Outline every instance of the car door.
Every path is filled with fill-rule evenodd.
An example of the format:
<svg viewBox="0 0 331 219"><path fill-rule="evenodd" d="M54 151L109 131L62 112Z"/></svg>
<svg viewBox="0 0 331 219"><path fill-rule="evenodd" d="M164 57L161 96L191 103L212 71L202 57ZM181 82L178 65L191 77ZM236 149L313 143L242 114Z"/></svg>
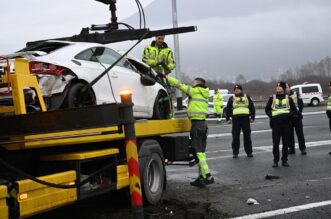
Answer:
<svg viewBox="0 0 331 219"><path fill-rule="evenodd" d="M88 82L92 81L106 69L99 63L96 57L97 47L92 47L81 52L75 56L73 61L79 65L76 68L75 72L79 78L87 81ZM108 79L107 75L103 76L93 87L94 92L96 96L97 104L112 103L116 102L116 101L112 92L111 85Z"/></svg>
<svg viewBox="0 0 331 219"><path fill-rule="evenodd" d="M140 81L140 77L141 77L139 73L135 71L131 64L124 58L116 64L116 66L111 69L109 73L109 76L116 101L120 103L120 91L127 89L130 89L132 92L132 98L134 105L134 111L136 117L146 117L148 113L148 99L149 91L148 87L142 85ZM111 66L115 61L119 59L121 55L115 51L109 48L101 47L100 50L103 50L103 53L97 57L100 63L101 63L107 68Z"/></svg>

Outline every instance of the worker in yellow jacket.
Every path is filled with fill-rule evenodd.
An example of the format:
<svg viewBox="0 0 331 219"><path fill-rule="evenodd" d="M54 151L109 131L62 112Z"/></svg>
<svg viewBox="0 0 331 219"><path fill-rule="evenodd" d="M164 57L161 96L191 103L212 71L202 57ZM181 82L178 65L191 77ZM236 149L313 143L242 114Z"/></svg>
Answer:
<svg viewBox="0 0 331 219"><path fill-rule="evenodd" d="M217 119L218 117L218 122L222 121L221 120L221 118L223 114L223 110L222 106L224 101L223 100L223 95L219 93L218 89L215 89L214 91L213 102L214 114L215 112Z"/></svg>
<svg viewBox="0 0 331 219"><path fill-rule="evenodd" d="M191 145L197 158L199 169L199 174L196 180L192 181L191 184L192 186L203 187L210 184L214 183L214 179L211 175L207 162L206 154L205 152L207 144L207 139L208 127L206 121L206 117L208 113L208 107L209 89L206 85L205 79L201 78L195 78L191 86L181 83L175 78L171 77L166 77L169 85L177 88L188 95L189 99L187 114L191 122L190 138L191 136Z"/></svg>
<svg viewBox="0 0 331 219"><path fill-rule="evenodd" d="M152 41L151 45L145 47L142 60L144 62L152 68L158 73L162 74L162 75L166 74L166 75L170 73L175 67L176 65L174 59L173 53L172 51L164 41L165 37L166 36L157 36L156 38L155 36L155 41Z"/></svg>

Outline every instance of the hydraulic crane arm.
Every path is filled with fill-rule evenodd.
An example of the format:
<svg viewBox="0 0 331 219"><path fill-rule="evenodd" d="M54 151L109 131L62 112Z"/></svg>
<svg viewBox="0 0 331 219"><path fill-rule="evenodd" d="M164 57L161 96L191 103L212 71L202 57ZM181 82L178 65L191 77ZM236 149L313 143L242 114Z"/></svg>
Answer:
<svg viewBox="0 0 331 219"><path fill-rule="evenodd" d="M142 29L114 30L110 32L100 33L96 32L92 33L89 32L88 28L84 28L80 34L69 37L64 37L60 38L50 39L48 40L60 40L64 41L83 42L90 42L104 44L114 43L119 42L131 40L137 40L141 38L148 30L149 32L144 39L150 38L155 36L168 35L178 34L182 33L193 32L197 30L197 26L189 26L187 27L183 27L164 29L157 30L151 31L148 29ZM41 40L39 41L28 42L26 46L34 45L34 44L46 41L47 40Z"/></svg>
<svg viewBox="0 0 331 219"><path fill-rule="evenodd" d="M111 12L111 23L100 25L92 25L91 28L82 28L80 34L67 37L57 38L48 40L57 40L79 42L90 42L104 44L114 43L119 42L131 40L136 40L140 39L145 35L144 39L150 38L155 36L166 35L180 34L182 33L193 32L197 30L196 26L181 27L164 29L156 30L149 30L148 28L138 29L118 29L118 26L116 14L116 0L95 0L97 1L109 5L109 9ZM28 42L27 46L33 45L47 40L40 40L38 41ZM92 31L105 31L103 32L90 32ZM147 35L144 34L148 31Z"/></svg>

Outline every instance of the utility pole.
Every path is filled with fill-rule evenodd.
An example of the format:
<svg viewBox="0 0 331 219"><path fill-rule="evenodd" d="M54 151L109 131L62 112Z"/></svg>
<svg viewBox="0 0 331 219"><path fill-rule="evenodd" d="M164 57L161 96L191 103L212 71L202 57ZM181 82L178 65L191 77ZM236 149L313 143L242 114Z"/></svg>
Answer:
<svg viewBox="0 0 331 219"><path fill-rule="evenodd" d="M180 59L179 43L179 39L178 34L175 34L174 37L174 53L176 65L175 72L175 77L179 80L181 80L181 76ZM178 27L177 10L176 0L172 0L172 12L173 28L177 28ZM182 94L177 88L176 90L177 108L177 110L182 110Z"/></svg>

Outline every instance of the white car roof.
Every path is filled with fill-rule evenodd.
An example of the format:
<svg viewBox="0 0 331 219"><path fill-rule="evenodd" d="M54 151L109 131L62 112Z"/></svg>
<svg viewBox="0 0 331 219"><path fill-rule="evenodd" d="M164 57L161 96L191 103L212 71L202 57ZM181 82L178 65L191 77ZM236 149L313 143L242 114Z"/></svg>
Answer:
<svg viewBox="0 0 331 219"><path fill-rule="evenodd" d="M312 83L310 84L306 84L294 85L290 87L292 88L302 87L311 86L322 86L318 83Z"/></svg>

